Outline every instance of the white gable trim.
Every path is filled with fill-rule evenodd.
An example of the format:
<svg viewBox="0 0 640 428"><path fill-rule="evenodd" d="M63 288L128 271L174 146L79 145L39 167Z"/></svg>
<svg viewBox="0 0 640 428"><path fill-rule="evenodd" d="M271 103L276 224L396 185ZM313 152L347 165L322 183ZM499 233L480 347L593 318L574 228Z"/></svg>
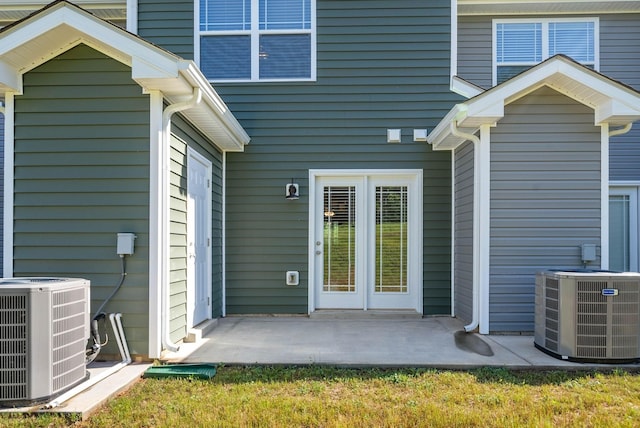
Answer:
<svg viewBox="0 0 640 428"><path fill-rule="evenodd" d="M427 141L433 145L434 150L452 150L466 140L453 134L449 127L454 120L457 128L466 133L474 133L484 124L491 125L504 117L504 106L529 94L543 86L547 86L595 110L594 123L598 125L607 124L615 126L623 126L640 119L640 93L595 71L589 69L562 55L557 55L519 75L463 103L456 105L428 136Z"/></svg>
<svg viewBox="0 0 640 428"><path fill-rule="evenodd" d="M249 137L193 61L185 60L148 42L65 1L60 1L44 8L39 12L0 31L0 95L7 92L22 93L22 78L23 74L79 44L85 44L126 65L131 67L132 79L138 83L146 94L158 90L169 103L176 103L190 98L197 87L203 94L203 102L182 114L222 151L241 151L249 141Z"/></svg>

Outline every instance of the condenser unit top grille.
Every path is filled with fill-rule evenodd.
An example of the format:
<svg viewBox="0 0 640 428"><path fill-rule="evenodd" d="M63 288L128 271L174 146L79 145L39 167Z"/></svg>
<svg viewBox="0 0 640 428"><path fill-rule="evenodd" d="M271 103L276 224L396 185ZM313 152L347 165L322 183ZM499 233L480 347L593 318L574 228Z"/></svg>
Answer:
<svg viewBox="0 0 640 428"><path fill-rule="evenodd" d="M63 283L77 283L78 279L76 278L59 278L37 277L19 277L15 278L6 278L0 279L0 290L22 289L21 290L32 288L40 288Z"/></svg>

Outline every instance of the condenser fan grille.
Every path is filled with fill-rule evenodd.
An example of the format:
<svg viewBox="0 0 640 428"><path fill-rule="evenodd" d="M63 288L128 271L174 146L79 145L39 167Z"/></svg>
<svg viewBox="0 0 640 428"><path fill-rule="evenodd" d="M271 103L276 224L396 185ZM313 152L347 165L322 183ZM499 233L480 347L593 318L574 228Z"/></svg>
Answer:
<svg viewBox="0 0 640 428"><path fill-rule="evenodd" d="M0 295L0 400L27 399L27 346L28 342L27 331L27 295L16 295L4 296Z"/></svg>

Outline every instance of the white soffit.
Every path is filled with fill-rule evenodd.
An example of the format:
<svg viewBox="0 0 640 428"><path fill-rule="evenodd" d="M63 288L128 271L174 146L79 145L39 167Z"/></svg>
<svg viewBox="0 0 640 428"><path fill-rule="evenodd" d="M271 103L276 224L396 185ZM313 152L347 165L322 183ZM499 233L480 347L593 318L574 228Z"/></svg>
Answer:
<svg viewBox="0 0 640 428"><path fill-rule="evenodd" d="M585 0L467 0L457 0L458 16L488 15L493 16L499 15L566 14L584 14L635 13L640 12L640 1L636 0L621 1L609 0L601 1Z"/></svg>
<svg viewBox="0 0 640 428"><path fill-rule="evenodd" d="M99 17L99 18L114 22L123 22L126 20L127 0L75 0L72 2ZM0 0L0 26L6 25L24 18L40 9L50 3L52 0Z"/></svg>

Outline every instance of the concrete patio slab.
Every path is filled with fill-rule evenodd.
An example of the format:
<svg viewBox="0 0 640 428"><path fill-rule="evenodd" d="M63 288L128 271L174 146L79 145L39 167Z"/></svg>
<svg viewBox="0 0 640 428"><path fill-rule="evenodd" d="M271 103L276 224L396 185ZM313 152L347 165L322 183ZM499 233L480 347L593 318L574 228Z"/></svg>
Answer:
<svg viewBox="0 0 640 428"><path fill-rule="evenodd" d="M163 361L174 363L217 363L235 365L261 364L302 365L314 364L363 367L426 367L460 369L491 366L519 369L581 369L621 367L640 368L640 364L598 364L569 362L554 358L536 349L533 343L533 336L480 335L462 333L463 323L457 319L449 317L416 318L412 317L288 317L264 316L260 317L228 317L220 320L214 329L204 336L200 344L184 344L178 352L164 354Z"/></svg>

